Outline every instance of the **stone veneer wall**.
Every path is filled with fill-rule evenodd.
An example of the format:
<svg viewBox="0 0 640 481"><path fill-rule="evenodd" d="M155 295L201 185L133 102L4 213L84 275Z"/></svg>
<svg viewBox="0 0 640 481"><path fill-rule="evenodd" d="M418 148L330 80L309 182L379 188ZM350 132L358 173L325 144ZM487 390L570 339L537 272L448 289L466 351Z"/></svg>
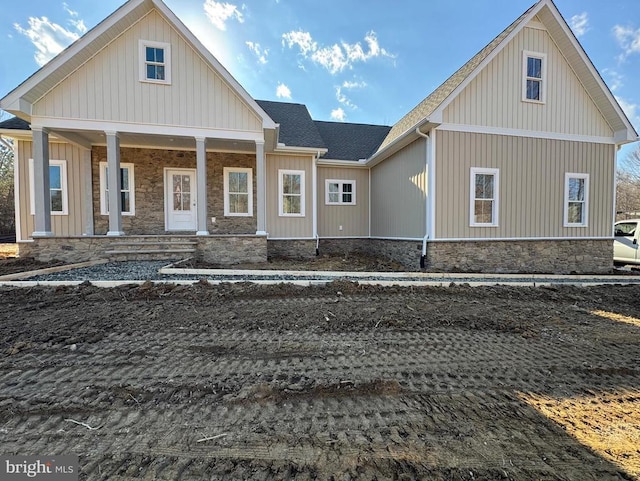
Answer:
<svg viewBox="0 0 640 481"><path fill-rule="evenodd" d="M248 236L202 236L198 238L197 258L202 261L208 263L232 265L243 262L255 263L267 261L267 238L264 236Z"/></svg>
<svg viewBox="0 0 640 481"><path fill-rule="evenodd" d="M135 216L122 215L122 230L128 235L165 234L164 201L165 197L164 168L175 168L196 169L196 151L165 150L133 148L121 148L120 163L134 163L135 193ZM253 217L224 217L224 208L223 167L253 168L253 177L254 200L256 199L255 154L207 152L207 173L208 203L207 228L211 234L252 234L256 232L255 204ZM108 216L100 214L99 163L107 161L107 147L93 147L92 152L92 170L94 217L94 231L96 235L104 235L108 230ZM211 217L216 217L216 224L211 223Z"/></svg>

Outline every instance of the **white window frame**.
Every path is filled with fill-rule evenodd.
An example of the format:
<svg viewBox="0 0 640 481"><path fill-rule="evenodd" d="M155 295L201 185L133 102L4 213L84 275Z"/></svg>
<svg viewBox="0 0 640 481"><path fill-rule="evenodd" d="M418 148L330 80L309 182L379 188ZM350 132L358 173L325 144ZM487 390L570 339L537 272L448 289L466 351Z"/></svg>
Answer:
<svg viewBox="0 0 640 481"><path fill-rule="evenodd" d="M62 211L57 211L51 210L51 215L68 215L68 194L67 171L67 160L49 159L49 167L56 166L60 167L62 202ZM35 215L35 200L34 177L34 160L30 158L29 161L29 177L30 199L30 211L31 215Z"/></svg>
<svg viewBox="0 0 640 481"><path fill-rule="evenodd" d="M356 205L356 180L325 179L325 205ZM330 193L329 188L330 184L338 184L338 189L339 199L336 203L330 200ZM351 202L343 202L344 189L344 185L347 184L351 185L352 191L345 194L351 194L352 198Z"/></svg>
<svg viewBox="0 0 640 481"><path fill-rule="evenodd" d="M227 167L223 167L224 185L224 216L233 217L253 217L253 168ZM247 173L247 178L248 200L247 204L248 208L248 212L244 213L238 213L230 212L230 207L229 196L232 192L229 191L229 173ZM233 194L245 194L241 192L233 192Z"/></svg>
<svg viewBox="0 0 640 481"><path fill-rule="evenodd" d="M564 227L588 227L589 203L589 174L585 173L565 173L564 204ZM577 201L569 199L569 185L571 179L580 179L584 180L584 199L581 201L583 205L583 218L581 223L573 223L569 222L569 203Z"/></svg>
<svg viewBox="0 0 640 481"><path fill-rule="evenodd" d="M279 216L284 217L305 217L305 171L299 170L290 170L280 169L278 172L278 198ZM283 199L284 195L283 188L283 175L300 175L300 213L284 213L284 204Z"/></svg>
<svg viewBox="0 0 640 481"><path fill-rule="evenodd" d="M145 40L139 40L139 80L143 82L159 84L171 84L171 46L169 43ZM163 79L153 79L147 77L146 47L161 49L164 50L164 63L153 63L153 65L160 65L164 66L165 78Z"/></svg>
<svg viewBox="0 0 640 481"><path fill-rule="evenodd" d="M546 103L547 79L546 71L547 69L547 55L543 53L528 51L523 51L522 82L522 101L527 102L542 104ZM533 77L528 77L528 59L530 58L540 59L542 64L541 67L541 78ZM527 96L527 80L534 80L540 82L540 99L529 99Z"/></svg>
<svg viewBox="0 0 640 481"><path fill-rule="evenodd" d="M99 167L99 177L100 199L100 209L101 215L109 215L109 211L107 208L108 203L107 199L108 193L106 189L107 183L107 169L108 165L107 162L100 162ZM130 211L122 211L123 216L135 216L135 180L134 163L120 163L120 169L129 169L129 201Z"/></svg>
<svg viewBox="0 0 640 481"><path fill-rule="evenodd" d="M499 210L499 169L493 168L480 168L472 167L470 173L470 227L499 227L499 222L498 216ZM475 221L475 200L490 200L488 199L476 199L475 194L476 175L492 175L494 178L493 194L492 203L492 223L479 223Z"/></svg>

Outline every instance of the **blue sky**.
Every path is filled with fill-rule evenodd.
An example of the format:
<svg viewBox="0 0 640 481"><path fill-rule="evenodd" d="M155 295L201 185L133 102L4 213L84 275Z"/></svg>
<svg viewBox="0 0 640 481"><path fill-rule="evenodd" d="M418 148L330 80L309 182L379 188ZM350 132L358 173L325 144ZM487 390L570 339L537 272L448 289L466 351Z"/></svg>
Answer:
<svg viewBox="0 0 640 481"><path fill-rule="evenodd" d="M164 0L167 4L254 98L305 103L315 119L392 125L533 4L535 0L369 0L240 0ZM0 26L3 53L0 57L0 98L9 92L58 52L119 7L124 0L20 0L3 4ZM635 0L556 0L556 4L636 128L640 131L640 4Z"/></svg>

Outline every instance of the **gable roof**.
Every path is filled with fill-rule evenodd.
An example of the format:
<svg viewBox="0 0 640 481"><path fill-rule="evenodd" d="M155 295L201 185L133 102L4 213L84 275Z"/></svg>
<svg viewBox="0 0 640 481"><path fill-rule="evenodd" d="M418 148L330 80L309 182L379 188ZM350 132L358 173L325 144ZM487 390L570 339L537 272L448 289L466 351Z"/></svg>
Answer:
<svg viewBox="0 0 640 481"><path fill-rule="evenodd" d="M39 99L69 75L92 58L101 50L150 11L156 9L183 37L221 77L256 113L262 120L264 129L276 129L276 124L224 67L203 45L197 38L161 0L129 0L105 19L73 43L0 100L0 107L26 120L30 119L32 104Z"/></svg>
<svg viewBox="0 0 640 481"><path fill-rule="evenodd" d="M575 72L609 124L616 133L616 141L622 143L637 141L638 135L611 92L555 5L552 0L540 0L525 12L477 54L394 125L378 150L379 152L402 137L412 132L432 116L436 117L433 121L438 122L438 115L455 97L505 45L535 17L539 17Z"/></svg>
<svg viewBox="0 0 640 481"><path fill-rule="evenodd" d="M317 128L329 151L323 157L324 159L339 160L349 160L356 161L369 158L377 149L392 127L387 126L349 123L321 121L314 121Z"/></svg>
<svg viewBox="0 0 640 481"><path fill-rule="evenodd" d="M301 104L269 101L261 100L257 100L258 105L277 123L280 125L279 139L278 142L287 146L314 148L324 149L326 147L324 142L305 105Z"/></svg>
<svg viewBox="0 0 640 481"><path fill-rule="evenodd" d="M30 124L26 121L17 117L13 117L0 122L0 130L22 130L26 131L31 130Z"/></svg>

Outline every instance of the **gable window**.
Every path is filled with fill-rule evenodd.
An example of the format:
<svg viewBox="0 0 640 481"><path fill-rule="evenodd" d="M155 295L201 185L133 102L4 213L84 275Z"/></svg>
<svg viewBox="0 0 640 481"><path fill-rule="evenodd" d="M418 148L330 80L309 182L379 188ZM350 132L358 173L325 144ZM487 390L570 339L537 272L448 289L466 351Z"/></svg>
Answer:
<svg viewBox="0 0 640 481"><path fill-rule="evenodd" d="M49 160L50 194L50 207L52 215L68 215L68 199L67 176L67 164L65 160ZM31 214L35 216L35 201L34 178L34 170L33 159L29 159L30 198Z"/></svg>
<svg viewBox="0 0 640 481"><path fill-rule="evenodd" d="M340 204L352 205L356 205L356 198L355 181L351 180L328 180L325 181L325 201L326 205L342 205Z"/></svg>
<svg viewBox="0 0 640 481"><path fill-rule="evenodd" d="M544 54L529 52L525 51L523 57L523 100L544 103L546 94L546 55Z"/></svg>
<svg viewBox="0 0 640 481"><path fill-rule="evenodd" d="M223 170L224 176L224 216L253 216L253 193L252 168L229 168L225 167Z"/></svg>
<svg viewBox="0 0 640 481"><path fill-rule="evenodd" d="M305 189L304 185L305 179L305 172L292 170L279 170L279 216L296 216L301 217L305 215Z"/></svg>
<svg viewBox="0 0 640 481"><path fill-rule="evenodd" d="M588 203L589 175L578 173L565 173L565 180L564 227L586 227L588 222Z"/></svg>
<svg viewBox="0 0 640 481"><path fill-rule="evenodd" d="M122 215L135 215L135 194L134 171L134 164L126 163L121 163L120 168L121 174L120 178L121 182L121 199ZM109 215L109 196L108 173L107 162L100 162L100 199L101 215Z"/></svg>
<svg viewBox="0 0 640 481"><path fill-rule="evenodd" d="M470 202L470 226L498 226L498 202L499 180L499 169L471 168Z"/></svg>
<svg viewBox="0 0 640 481"><path fill-rule="evenodd" d="M170 44L161 42L156 42L140 40L139 46L140 68L140 80L147 82L169 84L171 83L171 49Z"/></svg>

